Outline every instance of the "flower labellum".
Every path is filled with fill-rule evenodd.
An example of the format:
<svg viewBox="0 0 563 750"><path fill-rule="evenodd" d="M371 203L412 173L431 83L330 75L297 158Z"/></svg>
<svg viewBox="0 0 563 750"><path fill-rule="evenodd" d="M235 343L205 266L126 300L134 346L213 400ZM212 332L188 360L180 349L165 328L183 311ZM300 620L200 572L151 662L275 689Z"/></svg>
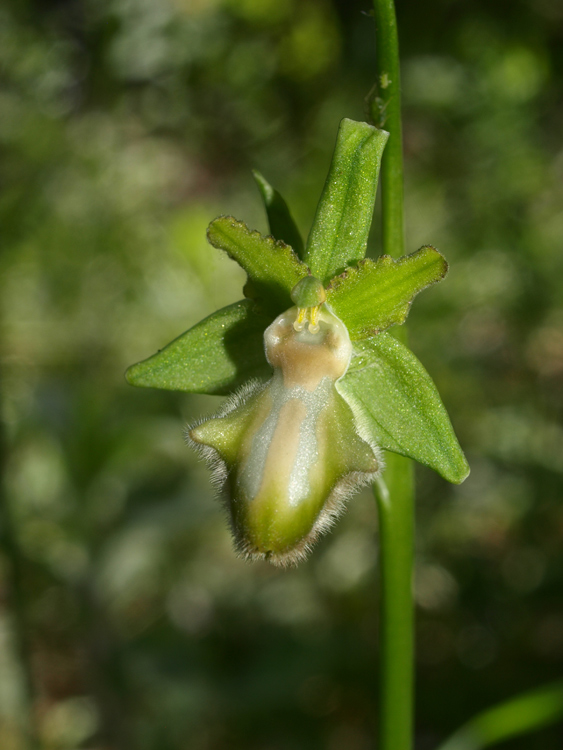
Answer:
<svg viewBox="0 0 563 750"><path fill-rule="evenodd" d="M193 427L188 434L190 441L208 459L224 492L237 546L249 558L266 558L275 564L286 565L299 561L319 534L328 528L341 511L344 499L360 485L372 481L382 468L380 452L360 435L351 410L334 386L347 371L352 355L352 345L345 325L325 304L325 291L319 279L307 275L294 288L291 296L296 305L277 317L264 333L265 355L274 372L268 384L247 386L230 400L216 416Z"/></svg>

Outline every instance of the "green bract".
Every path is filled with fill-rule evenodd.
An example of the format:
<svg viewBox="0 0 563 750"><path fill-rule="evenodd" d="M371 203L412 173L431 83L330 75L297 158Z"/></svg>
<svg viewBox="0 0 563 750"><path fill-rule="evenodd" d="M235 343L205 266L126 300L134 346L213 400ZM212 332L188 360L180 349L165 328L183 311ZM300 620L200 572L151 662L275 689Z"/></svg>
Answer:
<svg viewBox="0 0 563 750"><path fill-rule="evenodd" d="M265 237L232 217L220 217L209 224L208 241L238 262L247 274L243 300L214 313L153 356L129 368L125 376L132 385L211 394L232 394L243 384L250 383L213 418L192 429L189 436L219 468L238 547L249 556L263 556L282 564L294 561L339 510L339 500L356 484L373 479L381 468L380 448L405 455L433 468L451 483L463 481L470 471L433 381L415 356L385 330L405 321L415 295L447 274L447 261L430 245L397 261L386 255L375 261L364 259L375 198L380 161L388 134L371 126L345 119L340 126L335 151L308 241L304 246L286 203L259 173L255 174L265 205L273 237Z"/></svg>

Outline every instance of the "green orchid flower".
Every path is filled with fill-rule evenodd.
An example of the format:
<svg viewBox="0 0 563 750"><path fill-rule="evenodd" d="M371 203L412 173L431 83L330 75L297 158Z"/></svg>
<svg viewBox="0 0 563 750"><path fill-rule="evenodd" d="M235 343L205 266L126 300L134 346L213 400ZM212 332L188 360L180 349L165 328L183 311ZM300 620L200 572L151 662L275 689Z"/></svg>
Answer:
<svg viewBox="0 0 563 750"><path fill-rule="evenodd" d="M188 441L208 461L224 496L238 549L249 558L266 558L278 565L291 564L302 558L318 535L329 527L342 510L345 499L360 486L377 478L383 469L383 450L395 452L430 466L450 482L461 483L470 471L435 385L417 358L386 330L405 321L415 294L446 276L448 263L436 249L428 245L403 258L365 259L380 164L388 133L364 123L344 119L340 125L334 155L307 243L303 243L285 201L260 174L254 173L267 211L272 236L263 236L232 217L221 216L210 223L207 240L241 265L248 277L244 290L245 299L221 309L178 337L155 355L129 368L125 376L131 385L231 396L216 415L188 429Z"/></svg>

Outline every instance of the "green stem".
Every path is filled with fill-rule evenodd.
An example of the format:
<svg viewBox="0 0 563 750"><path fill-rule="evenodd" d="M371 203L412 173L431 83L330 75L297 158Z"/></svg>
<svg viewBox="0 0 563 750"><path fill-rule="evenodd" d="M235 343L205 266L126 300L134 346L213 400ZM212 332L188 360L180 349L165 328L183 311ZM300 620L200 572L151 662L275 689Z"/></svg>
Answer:
<svg viewBox="0 0 563 750"><path fill-rule="evenodd" d="M403 165L401 111L400 69L397 24L393 0L374 0L374 13L376 29L376 63L378 74L376 93L370 103L371 114L377 126L386 129L390 135L383 154L381 170L382 226L383 252L396 257L404 255L405 244L404 235Z"/></svg>
<svg viewBox="0 0 563 750"><path fill-rule="evenodd" d="M380 600L380 653L378 750L409 750L412 746L413 708L413 629L414 623L412 593L413 544L414 530L412 462L397 454L387 453L386 462L385 481L381 480L374 486L379 514L381 595Z"/></svg>
<svg viewBox="0 0 563 750"><path fill-rule="evenodd" d="M412 590L414 543L414 479L411 461L401 456L388 452L385 478L373 487L378 506L380 537L381 598L380 607L380 682L379 737L378 750L411 750L413 730L413 699L414 612ZM393 0L373 0L377 37L376 52L378 84L370 106L374 123L391 133L383 155L381 173L382 213L382 244L384 253L397 257L404 255L404 199L399 55L397 25ZM406 344L406 333L403 327L397 336Z"/></svg>

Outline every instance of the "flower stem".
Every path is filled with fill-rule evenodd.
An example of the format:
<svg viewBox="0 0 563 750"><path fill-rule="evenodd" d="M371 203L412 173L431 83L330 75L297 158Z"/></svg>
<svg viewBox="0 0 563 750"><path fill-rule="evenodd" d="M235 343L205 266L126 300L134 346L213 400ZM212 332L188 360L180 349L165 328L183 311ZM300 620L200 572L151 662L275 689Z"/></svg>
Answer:
<svg viewBox="0 0 563 750"><path fill-rule="evenodd" d="M371 115L376 125L388 131L390 135L383 154L381 170L382 226L383 252L395 257L403 256L405 247L404 231L403 168L401 111L400 71L397 24L393 0L374 0L374 13L376 29L376 62L378 77L375 93L370 102Z"/></svg>
<svg viewBox="0 0 563 750"><path fill-rule="evenodd" d="M411 460L389 452L386 457L387 466L384 478L373 487L378 506L380 537L381 600L380 605L380 695L378 750L411 750L413 729L413 698L414 611L412 593L412 582L414 547L414 480ZM376 91L370 102L371 115L377 126L391 133L383 155L381 172L382 216L382 244L384 253L397 257L403 255L405 246L404 229L403 170L398 31L393 0L374 0L374 12L376 27L376 56L378 75ZM406 332L403 327L396 332L401 341L406 344Z"/></svg>
<svg viewBox="0 0 563 750"><path fill-rule="evenodd" d="M412 745L413 707L413 629L412 574L414 525L412 462L397 454L387 453L386 462L385 480L380 480L374 487L379 512L381 597L380 602L380 652L378 750L410 750Z"/></svg>

